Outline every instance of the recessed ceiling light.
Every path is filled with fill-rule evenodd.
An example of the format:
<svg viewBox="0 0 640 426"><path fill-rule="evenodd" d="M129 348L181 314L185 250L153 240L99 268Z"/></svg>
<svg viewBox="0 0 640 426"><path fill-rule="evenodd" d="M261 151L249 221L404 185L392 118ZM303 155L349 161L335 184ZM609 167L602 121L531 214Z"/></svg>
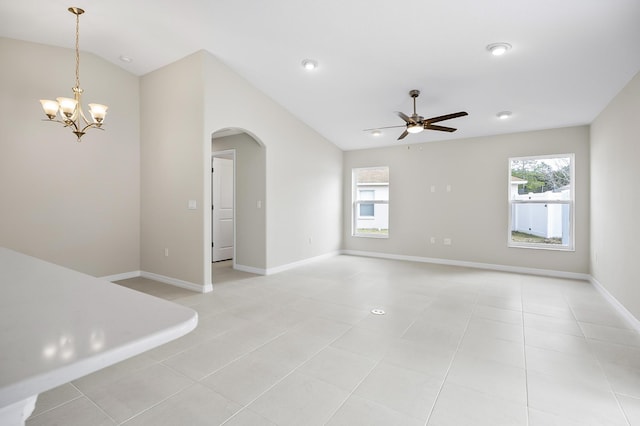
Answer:
<svg viewBox="0 0 640 426"><path fill-rule="evenodd" d="M384 133L380 130L378 129L374 129L376 130L371 131L371 135L375 136L373 137L378 137L382 135Z"/></svg>
<svg viewBox="0 0 640 426"><path fill-rule="evenodd" d="M133 60L131 57L124 55L120 55L119 60L126 63L130 63L134 61Z"/></svg>
<svg viewBox="0 0 640 426"><path fill-rule="evenodd" d="M318 67L318 62L314 60L310 59L305 59L302 61L302 65L304 69L309 71L314 70Z"/></svg>
<svg viewBox="0 0 640 426"><path fill-rule="evenodd" d="M500 56L506 53L512 46L507 43L502 42L498 43L488 44L487 49L492 55L496 56Z"/></svg>
<svg viewBox="0 0 640 426"><path fill-rule="evenodd" d="M503 111L496 114L497 117L502 120L505 120L511 117L512 113L513 112L507 111Z"/></svg>

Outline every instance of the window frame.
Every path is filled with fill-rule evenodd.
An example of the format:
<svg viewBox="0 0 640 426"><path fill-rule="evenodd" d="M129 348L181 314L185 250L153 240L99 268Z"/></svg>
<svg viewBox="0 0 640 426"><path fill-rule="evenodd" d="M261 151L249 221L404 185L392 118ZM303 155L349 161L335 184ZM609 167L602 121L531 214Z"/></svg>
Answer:
<svg viewBox="0 0 640 426"><path fill-rule="evenodd" d="M357 171L362 170L384 168L389 172L389 166L371 166L367 167L356 167L352 168L352 210L351 214L352 220L352 237L388 239L390 231L389 228L389 218L387 218L387 230L386 234L362 233L358 233L357 224L358 220L373 220L375 216L376 205L389 205L389 197L387 193L387 200L379 200L375 199L362 200L358 199L359 192L357 178ZM360 216L360 206L363 204L372 204L374 207L374 216ZM390 186L389 181L385 185ZM368 184L371 186L375 186L375 184Z"/></svg>
<svg viewBox="0 0 640 426"><path fill-rule="evenodd" d="M507 240L507 246L510 248L518 248L575 252L575 153L566 153L564 154L552 154L532 156L521 156L508 158L507 177L508 217ZM515 160L520 161L533 160L556 159L559 158L569 158L570 164L570 200L513 200L511 192L512 162ZM519 242L514 242L512 239L513 217L514 205L541 204L569 205L569 239L568 244L535 243Z"/></svg>

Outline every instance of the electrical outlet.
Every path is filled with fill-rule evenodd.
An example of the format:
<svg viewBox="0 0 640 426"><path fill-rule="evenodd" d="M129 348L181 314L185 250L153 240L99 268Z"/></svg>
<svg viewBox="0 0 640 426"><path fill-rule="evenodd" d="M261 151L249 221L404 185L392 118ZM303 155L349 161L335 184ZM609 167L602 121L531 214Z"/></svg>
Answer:
<svg viewBox="0 0 640 426"><path fill-rule="evenodd" d="M436 238L434 237L430 237L430 242L431 244L435 244L436 242Z"/></svg>
<svg viewBox="0 0 640 426"><path fill-rule="evenodd" d="M451 245L452 243L452 242L451 238L444 238L443 240L443 244L446 245Z"/></svg>
<svg viewBox="0 0 640 426"><path fill-rule="evenodd" d="M166 248L164 250L164 256L167 257L169 256L169 250L170 249Z"/></svg>

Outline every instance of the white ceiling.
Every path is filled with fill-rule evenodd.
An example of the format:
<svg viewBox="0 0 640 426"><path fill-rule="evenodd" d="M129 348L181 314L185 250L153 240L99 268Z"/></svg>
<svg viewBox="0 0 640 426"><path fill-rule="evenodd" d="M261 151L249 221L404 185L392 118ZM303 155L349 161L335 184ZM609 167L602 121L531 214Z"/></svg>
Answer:
<svg viewBox="0 0 640 426"><path fill-rule="evenodd" d="M266 94L339 147L346 150L588 124L640 69L640 1L636 0L328 0L316 1L294 0L102 0L23 0L11 2L0 1L0 36L72 48L74 43L74 16L65 10L71 5L86 9L80 20L80 50L92 52L140 76L201 49L212 53ZM469 116L437 124L459 128L454 134L428 131L396 141L403 128L387 130L378 138L362 129L403 124L393 111L412 112L411 89L422 90L418 102L418 114L429 117L465 110ZM513 47L505 56L493 57L486 50L487 44L508 41ZM300 66L305 57L317 60L320 68L310 73ZM505 122L496 118L497 111L512 110L513 117ZM121 54L134 58L132 64L119 61Z"/></svg>

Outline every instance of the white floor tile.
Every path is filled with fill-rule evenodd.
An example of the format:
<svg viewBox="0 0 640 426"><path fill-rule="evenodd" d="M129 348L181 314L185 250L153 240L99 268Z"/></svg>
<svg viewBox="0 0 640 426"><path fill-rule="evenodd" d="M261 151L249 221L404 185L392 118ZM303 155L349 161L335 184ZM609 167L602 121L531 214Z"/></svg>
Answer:
<svg viewBox="0 0 640 426"><path fill-rule="evenodd" d="M528 346L525 348L526 356L527 368L529 372L535 372L554 377L555 380L566 382L574 385L587 386L606 391L611 391L611 386L600 363L597 358L589 353L581 355L568 354L556 351Z"/></svg>
<svg viewBox="0 0 640 426"><path fill-rule="evenodd" d="M122 378L103 387L95 387L85 394L111 417L117 421L122 422L161 402L167 398L191 385L193 381L163 365L156 364L147 368L137 371L129 376Z"/></svg>
<svg viewBox="0 0 640 426"><path fill-rule="evenodd" d="M584 337L582 330L575 319L569 318L560 318L551 316L528 313L524 312L524 327L537 329L543 331L551 331L553 332L567 334L579 337Z"/></svg>
<svg viewBox="0 0 640 426"><path fill-rule="evenodd" d="M515 341L483 336L482 333L472 333L465 334L462 340L459 348L457 352L459 356L470 357L496 362L523 369L525 368L524 345Z"/></svg>
<svg viewBox="0 0 640 426"><path fill-rule="evenodd" d="M228 398L244 405L248 404L287 375L291 370L276 363L267 361L261 358L254 353L252 353L241 358L202 380L201 383Z"/></svg>
<svg viewBox="0 0 640 426"><path fill-rule="evenodd" d="M118 424L108 416L92 402L88 398L82 397L37 416L29 418L26 423L26 426L50 426L54 425L75 426L113 426Z"/></svg>
<svg viewBox="0 0 640 426"><path fill-rule="evenodd" d="M622 395L617 395L619 401L625 413L628 420L631 425L640 425L640 399Z"/></svg>
<svg viewBox="0 0 640 426"><path fill-rule="evenodd" d="M242 406L223 397L217 393L199 384L194 385L174 395L162 403L157 405L128 421L123 424L129 426L171 426L178 425L201 426L217 425L221 424L242 408Z"/></svg>
<svg viewBox="0 0 640 426"><path fill-rule="evenodd" d="M477 358L472 355L466 355L458 354L455 358L446 379L446 383L452 383L484 393L488 395L498 397L525 406L527 402L526 375L524 368L514 367L510 365L489 360Z"/></svg>
<svg viewBox="0 0 640 426"><path fill-rule="evenodd" d="M442 385L442 380L436 377L415 371L384 363L380 363L355 390L354 394L363 398L368 399L402 413L410 417L422 420L426 420L435 402L439 390Z"/></svg>
<svg viewBox="0 0 640 426"><path fill-rule="evenodd" d="M329 345L339 349L346 350L366 357L378 361L383 358L394 342L398 340L372 331L360 328L352 328Z"/></svg>
<svg viewBox="0 0 640 426"><path fill-rule="evenodd" d="M68 383L43 393L39 394L37 398L36 406L31 416L35 416L44 412L62 405L83 396L74 386Z"/></svg>
<svg viewBox="0 0 640 426"><path fill-rule="evenodd" d="M273 422L261 416L247 408L245 408L226 421L223 425L226 426L279 426Z"/></svg>
<svg viewBox="0 0 640 426"><path fill-rule="evenodd" d="M525 340L527 346L536 347L579 356L592 356L592 350L586 338L557 332L550 330L541 330L529 327L525 327Z"/></svg>
<svg viewBox="0 0 640 426"><path fill-rule="evenodd" d="M28 425L114 425L211 424L269 426L325 424L423 426L469 425L520 426L630 425L640 422L640 336L622 321L592 285L581 281L447 266L349 256L337 256L274 275L259 276L232 270L230 261L213 265L214 292L200 295L148 280L124 282L140 290L195 308L201 315L196 331L166 345L43 394ZM371 308L384 308L388 314L377 318L370 313Z"/></svg>
<svg viewBox="0 0 640 426"><path fill-rule="evenodd" d="M412 421L416 424L424 425L424 421L409 418L405 415L389 408L358 396L352 394L340 408L327 424L327 426L387 426L400 425L405 426Z"/></svg>
<svg viewBox="0 0 640 426"><path fill-rule="evenodd" d="M366 377L376 364L376 362L368 358L343 350L331 347L327 347L304 364L299 367L297 371L307 375L326 382L350 392L354 390L359 383Z"/></svg>
<svg viewBox="0 0 640 426"><path fill-rule="evenodd" d="M447 382L443 388L428 422L428 426L459 426L463 425L486 426L527 426L527 416L525 404L519 404L467 388L462 386Z"/></svg>
<svg viewBox="0 0 640 426"><path fill-rule="evenodd" d="M613 393L585 386L579 383L571 383L538 373L528 372L527 376L529 407L544 412L553 414L561 418L565 418L569 421L584 425L603 426L619 426L628 425Z"/></svg>
<svg viewBox="0 0 640 426"><path fill-rule="evenodd" d="M581 322L580 325L585 336L590 339L599 340L611 343L613 343L640 348L640 334L634 330L628 329Z"/></svg>
<svg viewBox="0 0 640 426"><path fill-rule="evenodd" d="M436 377L444 379L455 354L455 349L445 345L435 345L412 340L400 339L390 346L383 359L385 363L413 370Z"/></svg>
<svg viewBox="0 0 640 426"><path fill-rule="evenodd" d="M281 426L322 425L328 421L348 397L349 393L339 388L324 382L299 373L294 372L247 407L249 409Z"/></svg>

